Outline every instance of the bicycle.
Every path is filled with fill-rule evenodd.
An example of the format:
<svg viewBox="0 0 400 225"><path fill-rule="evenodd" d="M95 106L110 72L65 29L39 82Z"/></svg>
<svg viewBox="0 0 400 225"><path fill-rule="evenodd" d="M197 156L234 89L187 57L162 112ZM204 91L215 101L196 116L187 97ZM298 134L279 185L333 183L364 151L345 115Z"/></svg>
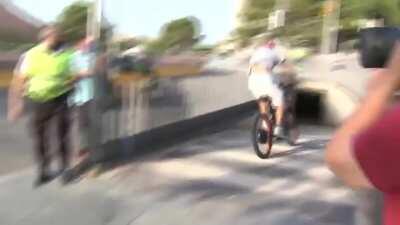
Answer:
<svg viewBox="0 0 400 225"><path fill-rule="evenodd" d="M270 157L272 147L275 140L280 138L274 136L273 132L276 125L275 112L276 111L274 107L272 107L272 99L268 96L260 99L259 101L267 101L267 103L270 107L269 108L268 118L265 122L267 125L267 131L263 126L263 120L261 117L260 113L257 113L253 127L252 132L252 141L254 150L257 156L262 159L266 159ZM294 146L299 134L297 126L295 122L295 100L294 87L286 87L285 96L285 101L287 106L285 111L285 115L283 123L284 135L285 139L289 145Z"/></svg>

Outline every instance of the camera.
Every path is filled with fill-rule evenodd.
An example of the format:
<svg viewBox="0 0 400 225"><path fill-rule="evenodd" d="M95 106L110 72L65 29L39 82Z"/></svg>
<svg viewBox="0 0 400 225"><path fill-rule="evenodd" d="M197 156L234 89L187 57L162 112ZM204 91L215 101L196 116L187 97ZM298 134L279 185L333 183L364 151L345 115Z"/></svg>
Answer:
<svg viewBox="0 0 400 225"><path fill-rule="evenodd" d="M360 40L359 44L361 59L361 63L363 67L368 68L381 68L385 66L390 57L396 41L400 40L400 29L395 27L377 27L373 28L367 28L360 31Z"/></svg>

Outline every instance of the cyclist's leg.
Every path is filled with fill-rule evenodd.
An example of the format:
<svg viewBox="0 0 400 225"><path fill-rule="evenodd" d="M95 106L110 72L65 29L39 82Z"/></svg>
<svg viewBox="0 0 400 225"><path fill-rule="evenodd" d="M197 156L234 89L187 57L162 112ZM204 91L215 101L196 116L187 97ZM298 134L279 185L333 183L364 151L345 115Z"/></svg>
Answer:
<svg viewBox="0 0 400 225"><path fill-rule="evenodd" d="M273 134L279 137L283 137L284 135L283 124L285 113L285 104L283 98L283 92L280 88L276 87L274 87L272 91L272 103L276 108L275 114L276 122L276 126Z"/></svg>
<svg viewBox="0 0 400 225"><path fill-rule="evenodd" d="M269 115L271 104L270 106L270 101L269 101L265 98L261 98L258 102L259 109L261 120L262 118L262 125L263 129L268 130L267 120L269 119Z"/></svg>
<svg viewBox="0 0 400 225"><path fill-rule="evenodd" d="M279 88L275 87L272 93L272 103L274 107L276 107L275 117L276 119L276 124L277 126L281 126L283 123L284 116L285 112L285 103L283 97L283 91Z"/></svg>
<svg viewBox="0 0 400 225"><path fill-rule="evenodd" d="M276 117L276 125L278 126L282 126L283 122L283 120L285 112L285 106L283 102L281 105L277 107L275 115Z"/></svg>

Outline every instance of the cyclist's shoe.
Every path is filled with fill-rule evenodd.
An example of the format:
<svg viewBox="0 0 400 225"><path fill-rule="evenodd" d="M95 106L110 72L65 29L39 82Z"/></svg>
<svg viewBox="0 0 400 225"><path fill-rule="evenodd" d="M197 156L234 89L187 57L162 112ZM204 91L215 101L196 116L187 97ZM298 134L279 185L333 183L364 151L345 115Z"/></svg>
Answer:
<svg viewBox="0 0 400 225"><path fill-rule="evenodd" d="M274 130L274 136L275 136L279 138L283 138L285 137L284 134L284 130L282 126L276 126Z"/></svg>

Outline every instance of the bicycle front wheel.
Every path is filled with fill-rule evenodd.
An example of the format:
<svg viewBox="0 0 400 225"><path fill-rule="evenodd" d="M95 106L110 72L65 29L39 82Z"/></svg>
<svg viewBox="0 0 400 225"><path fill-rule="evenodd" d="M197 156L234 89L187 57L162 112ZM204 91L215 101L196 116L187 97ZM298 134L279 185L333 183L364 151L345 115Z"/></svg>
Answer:
<svg viewBox="0 0 400 225"><path fill-rule="evenodd" d="M273 141L274 136L273 135L273 124L270 119L266 121L267 128L266 130L263 126L263 120L259 114L257 114L253 127L252 134L252 141L254 150L257 156L262 159L266 159L270 157Z"/></svg>

